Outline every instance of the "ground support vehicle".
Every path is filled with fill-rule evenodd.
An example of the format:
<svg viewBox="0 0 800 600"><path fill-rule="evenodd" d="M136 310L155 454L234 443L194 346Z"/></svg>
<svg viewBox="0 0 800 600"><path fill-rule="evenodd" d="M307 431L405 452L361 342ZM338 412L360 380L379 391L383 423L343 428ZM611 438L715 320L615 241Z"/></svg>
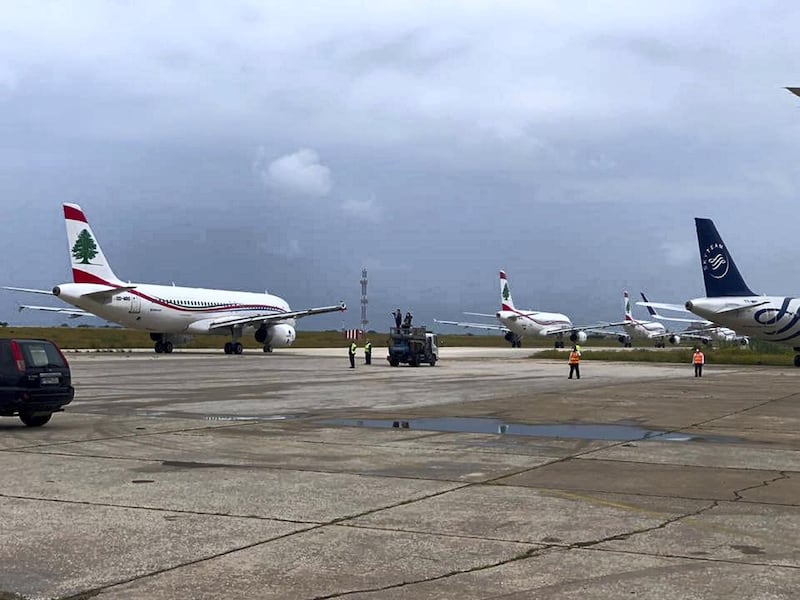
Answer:
<svg viewBox="0 0 800 600"><path fill-rule="evenodd" d="M62 411L64 406L70 403L74 396L74 389L71 384L71 372L67 361L61 351L52 341L40 339L7 339L0 339L0 416L18 416L25 425L31 427L38 427L47 423L54 412Z"/></svg>
<svg viewBox="0 0 800 600"><path fill-rule="evenodd" d="M397 366L402 363L412 366L418 366L422 363L427 363L434 367L438 359L438 342L436 334L428 331L423 327L395 327L390 329L387 360L391 366Z"/></svg>

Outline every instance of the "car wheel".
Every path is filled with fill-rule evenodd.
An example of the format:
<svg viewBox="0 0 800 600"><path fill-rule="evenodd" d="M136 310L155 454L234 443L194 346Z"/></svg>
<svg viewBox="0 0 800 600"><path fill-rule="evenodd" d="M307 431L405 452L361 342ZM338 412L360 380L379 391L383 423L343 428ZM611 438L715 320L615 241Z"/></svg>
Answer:
<svg viewBox="0 0 800 600"><path fill-rule="evenodd" d="M26 426L31 427L40 427L46 424L51 419L52 413L34 415L29 413L20 413L19 418Z"/></svg>

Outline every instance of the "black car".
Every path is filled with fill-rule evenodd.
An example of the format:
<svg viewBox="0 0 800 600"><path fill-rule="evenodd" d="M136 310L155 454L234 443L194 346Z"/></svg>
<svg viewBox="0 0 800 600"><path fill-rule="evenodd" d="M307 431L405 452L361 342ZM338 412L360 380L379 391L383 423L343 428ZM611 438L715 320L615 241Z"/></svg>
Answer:
<svg viewBox="0 0 800 600"><path fill-rule="evenodd" d="M19 416L23 423L30 427L42 426L50 420L53 412L62 411L64 406L70 403L74 396L74 389L71 384L71 372L67 361L61 351L52 341L40 339L7 339L0 339L0 416Z"/></svg>

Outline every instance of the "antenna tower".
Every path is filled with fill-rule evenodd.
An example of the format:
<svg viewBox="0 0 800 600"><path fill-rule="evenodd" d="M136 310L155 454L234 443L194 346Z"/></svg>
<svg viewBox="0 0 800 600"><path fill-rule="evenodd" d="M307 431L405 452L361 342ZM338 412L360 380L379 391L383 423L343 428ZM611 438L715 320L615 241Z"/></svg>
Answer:
<svg viewBox="0 0 800 600"><path fill-rule="evenodd" d="M362 331L366 332L368 323L367 316L367 306L368 302L367 291L367 287L368 281L366 268L362 268L362 276L360 281L362 292L360 303L361 303L361 320L360 322Z"/></svg>

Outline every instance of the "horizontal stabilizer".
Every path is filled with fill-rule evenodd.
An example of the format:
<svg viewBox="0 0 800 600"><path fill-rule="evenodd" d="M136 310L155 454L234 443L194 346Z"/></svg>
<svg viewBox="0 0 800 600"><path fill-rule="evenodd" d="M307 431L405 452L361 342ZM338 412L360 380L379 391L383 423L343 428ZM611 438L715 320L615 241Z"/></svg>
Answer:
<svg viewBox="0 0 800 600"><path fill-rule="evenodd" d="M97 300L103 300L112 296L118 293L125 292L133 290L137 286L119 286L121 287L108 288L110 289L88 293L81 296L83 298L87 298Z"/></svg>
<svg viewBox="0 0 800 600"><path fill-rule="evenodd" d="M43 290L26 288L16 287L4 286L1 288L7 290L24 292L28 293L32 293L48 295L53 295L52 290Z"/></svg>

